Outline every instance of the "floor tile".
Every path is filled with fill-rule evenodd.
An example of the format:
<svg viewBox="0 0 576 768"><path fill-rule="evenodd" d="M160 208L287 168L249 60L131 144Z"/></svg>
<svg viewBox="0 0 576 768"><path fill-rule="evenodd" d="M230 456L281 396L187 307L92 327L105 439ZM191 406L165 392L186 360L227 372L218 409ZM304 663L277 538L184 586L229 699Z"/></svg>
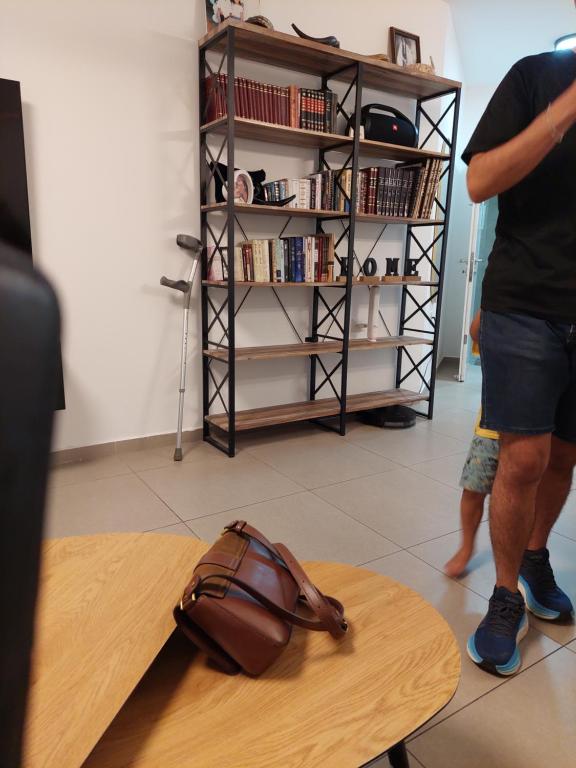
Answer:
<svg viewBox="0 0 576 768"><path fill-rule="evenodd" d="M237 513L257 528L270 540L284 543L292 550L298 559L309 559L328 560L359 564L397 550L393 543L375 533L308 491L246 507ZM215 540L225 524L230 523L233 516L229 512L189 521L189 525L200 538L209 541Z"/></svg>
<svg viewBox="0 0 576 768"><path fill-rule="evenodd" d="M495 572L489 535L489 526L487 522L480 525L477 540L477 550L466 575L460 581L471 589L487 598L492 594L495 580ZM551 558L557 581L576 603L576 572L573 565L576 560L576 542L552 533L549 543ZM440 570L443 565L456 551L459 541L459 533L455 533L421 544L409 550L414 554ZM574 623L565 624L543 621L531 615L529 622L543 633L563 645L576 637L576 627Z"/></svg>
<svg viewBox="0 0 576 768"><path fill-rule="evenodd" d="M462 656L462 677L456 694L447 707L421 729L425 730L499 685L503 680L486 673L474 665L467 657L465 648L468 637L476 628L487 609L487 600L447 577L406 551L402 551L383 558L364 567L387 575L417 591L442 614L452 629L458 641ZM560 647L556 643L532 628L522 645L524 668L529 666Z"/></svg>
<svg viewBox="0 0 576 768"><path fill-rule="evenodd" d="M460 492L407 469L400 469L371 477L330 486L315 491L319 496L402 547L408 547L460 528L459 515Z"/></svg>
<svg viewBox="0 0 576 768"><path fill-rule="evenodd" d="M414 427L404 430L389 430L358 424L351 426L346 437L348 441L358 446L375 452L394 462L406 466L467 451L468 443L430 430L427 425L421 423Z"/></svg>
<svg viewBox="0 0 576 768"><path fill-rule="evenodd" d="M427 461L412 465L411 469L432 479L458 489L463 466L467 455L466 451L438 459Z"/></svg>
<svg viewBox="0 0 576 768"><path fill-rule="evenodd" d="M47 512L45 537L55 537L124 531L145 531L180 522L177 516L151 492L139 478L132 474L53 488L50 493Z"/></svg>
<svg viewBox="0 0 576 768"><path fill-rule="evenodd" d="M263 440L260 445L248 448L249 453L305 487L311 489L342 481L376 474L394 469L399 467L385 458L363 449L345 440L339 435L328 433L320 433L301 436L294 436L282 441L271 441Z"/></svg>
<svg viewBox="0 0 576 768"><path fill-rule="evenodd" d="M184 523L179 523L167 526L155 529L149 532L160 534L171 535L177 535L190 536L194 538L198 538L194 532Z"/></svg>
<svg viewBox="0 0 576 768"><path fill-rule="evenodd" d="M301 491L303 487L248 454L242 453L231 459L210 446L203 445L192 449L193 458L168 467L143 471L138 474L150 488L184 521Z"/></svg>
<svg viewBox="0 0 576 768"><path fill-rule="evenodd" d="M130 466L133 471L137 472L161 467L172 466L180 462L174 462L175 442L172 442L168 445L160 445L150 448L146 448L138 450L124 451L118 452L117 456ZM215 453L216 449L198 440L186 441L182 443L182 462L196 460L198 455L210 455Z"/></svg>
<svg viewBox="0 0 576 768"><path fill-rule="evenodd" d="M109 455L82 461L72 462L53 467L49 474L49 482L52 487L60 487L88 481L129 474L131 470L127 462L117 455Z"/></svg>
<svg viewBox="0 0 576 768"><path fill-rule="evenodd" d="M434 405L434 414L438 415L454 409L462 410L466 410L477 414L481 403L481 391L480 387L470 387L464 384L455 383L451 386L435 390Z"/></svg>
<svg viewBox="0 0 576 768"><path fill-rule="evenodd" d="M573 768L576 754L576 730L574 726L574 712L576 708L576 655L562 648L538 664L518 675L487 695L410 743L410 749L427 768L446 768L451 765L460 768L485 768L490 765L499 768L543 768L550 766L557 768Z"/></svg>
<svg viewBox="0 0 576 768"><path fill-rule="evenodd" d="M573 641L566 646L567 648L575 653L576 653L576 641Z"/></svg>
<svg viewBox="0 0 576 768"><path fill-rule="evenodd" d="M158 447L154 448L121 452L116 455L131 468L130 469L137 472L172 465L174 449L173 447Z"/></svg>
<svg viewBox="0 0 576 768"><path fill-rule="evenodd" d="M424 423L424 427L438 433L469 443L472 438L477 419L477 414L469 410L453 409L451 411L438 413L432 420Z"/></svg>

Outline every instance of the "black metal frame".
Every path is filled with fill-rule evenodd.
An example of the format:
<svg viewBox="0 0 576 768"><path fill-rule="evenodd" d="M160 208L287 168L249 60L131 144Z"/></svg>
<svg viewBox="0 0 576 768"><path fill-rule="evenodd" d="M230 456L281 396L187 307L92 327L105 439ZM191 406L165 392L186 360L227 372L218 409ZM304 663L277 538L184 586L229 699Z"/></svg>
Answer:
<svg viewBox="0 0 576 768"><path fill-rule="evenodd" d="M400 314L399 336L406 332L431 335L433 339L432 349L416 361L407 347L400 347L398 351L396 378L396 386L400 387L411 375L416 374L428 392L428 409L422 414L429 419L433 418L436 372L444 279L444 270L448 239L458 126L461 93L458 89L417 100L416 123L420 133L422 118L426 120L430 127L426 137L420 142L420 148L425 148L432 137L440 137L449 149L449 157L439 179L447 178L446 191L444 202L437 196L434 201L444 216L443 221L426 224L408 224L404 255L404 264L412 257L412 248L417 248L417 263L427 262L438 283L423 300L417 294L423 289L416 284L403 285ZM450 101L438 120L434 120L424 106L429 102L448 97ZM427 227L434 226L439 228L428 247L423 246L417 234L422 226ZM453 118L448 137L440 126L451 113ZM431 256L440 242L440 264L435 264ZM436 299L436 311L433 317L425 308ZM413 319L416 324L423 323L425 327L414 327ZM430 361L428 377L426 373L426 364Z"/></svg>
<svg viewBox="0 0 576 768"><path fill-rule="evenodd" d="M404 257L411 258L412 248L419 248L418 263L427 262L438 279L438 286L424 301L416 297L424 289L416 284L403 284L400 312L399 335L406 331L432 335L434 340L433 348L418 361L406 347L398 347L396 387L415 373L429 393L427 417L432 418L444 265L447 243L460 96L459 89L417 100L416 121L419 128L423 117L431 126L421 145L423 149L433 136L439 136L450 149L450 157L442 175L448 179L445 201L435 199L444 216L443 224L421 223L408 225ZM359 275L363 271L354 249L356 224L357 172L359 166L361 113L364 63L356 62L322 77L323 88L345 71L352 71L345 95L337 105L338 113L348 121L354 113L354 137L351 150L340 170L353 169L348 213L340 218L344 230L336 242L336 258L339 265L346 257L348 266L348 279L337 286L315 286L313 292L310 334L305 341L336 340L343 342L337 365L327 365L318 354L310 354L309 398L313 401L326 386L339 402L339 413L334 427L334 418L314 420L321 426L345 435L348 367L352 293L355 266ZM227 281L217 293L223 300L213 298L206 283L209 267L206 255L202 260L202 348L228 349L225 361L203 355L203 435L205 440L232 457L236 450L235 369L235 317L251 291L250 287L237 308L235 302L234 261L235 225L247 236L235 213L234 195L229 194L224 208L225 224L219 233L215 232L206 211L201 211L201 239L205 248L210 237L227 273ZM206 205L208 186L215 175L230 189L234 188L235 146L234 123L234 88L227 88L227 128L216 153L207 146L207 132L200 132L200 196L202 205ZM235 71L235 44L236 30L232 27L222 30L199 49L199 74L202 83L205 74L219 74L226 62L228 82L233 82ZM207 420L212 406L217 399L228 416L226 440L221 439L222 432ZM438 120L432 119L424 106L431 100L447 96L454 98ZM417 237L418 227L441 226L432 244L425 248ZM210 65L205 54L224 38L224 48L217 68ZM332 169L326 155L342 144L318 150L317 170ZM200 87L199 105L200 123L204 124L208 106ZM227 152L227 178L223 178L217 164L225 148ZM294 332L302 340L276 290L271 288ZM440 126L452 110L453 120L449 139ZM442 244L439 267L434 264L430 255L440 240ZM438 302L434 318L425 309L436 297ZM324 218L317 218L315 231L322 234ZM216 327L223 333L218 340L211 339L210 334ZM292 218L287 210L287 220L279 236L283 234ZM429 377L424 373L427 362L431 361ZM386 228L385 224L374 244L375 248ZM428 324L426 328L414 328L417 323ZM345 106L350 99L353 107Z"/></svg>

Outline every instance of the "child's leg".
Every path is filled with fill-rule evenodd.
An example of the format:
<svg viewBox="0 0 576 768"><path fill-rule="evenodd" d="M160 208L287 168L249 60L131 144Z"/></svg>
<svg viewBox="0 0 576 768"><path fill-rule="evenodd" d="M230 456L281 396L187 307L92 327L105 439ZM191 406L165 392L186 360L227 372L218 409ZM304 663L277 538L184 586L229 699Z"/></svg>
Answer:
<svg viewBox="0 0 576 768"><path fill-rule="evenodd" d="M461 575L465 569L473 553L475 537L477 530L482 518L485 498L486 494L464 489L462 493L460 508L461 514L462 534L461 545L458 551L446 564L444 568L445 574L451 577L456 577Z"/></svg>

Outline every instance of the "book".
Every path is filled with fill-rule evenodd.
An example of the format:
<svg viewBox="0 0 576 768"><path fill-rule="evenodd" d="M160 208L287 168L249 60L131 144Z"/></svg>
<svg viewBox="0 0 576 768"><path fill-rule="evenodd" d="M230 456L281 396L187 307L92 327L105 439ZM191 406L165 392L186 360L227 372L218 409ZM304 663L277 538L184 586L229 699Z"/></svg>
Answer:
<svg viewBox="0 0 576 768"><path fill-rule="evenodd" d="M314 242L314 236L306 236L303 238L304 242L304 278L305 282L313 282L313 268L314 264L313 260Z"/></svg>
<svg viewBox="0 0 576 768"><path fill-rule="evenodd" d="M305 282L305 261L303 237L293 237L294 258L294 282Z"/></svg>
<svg viewBox="0 0 576 768"><path fill-rule="evenodd" d="M421 166L419 175L418 186L414 198L413 208L411 214L411 218L419 218L424 187L426 186L427 177L429 169L430 160L426 160Z"/></svg>
<svg viewBox="0 0 576 768"><path fill-rule="evenodd" d="M312 235L270 239L255 239L243 242L235 248L235 277L240 282L244 281L265 283L270 282L300 282L304 283L334 281L334 264L335 258L333 233L317 233ZM226 270L224 270L224 279L226 279Z"/></svg>
<svg viewBox="0 0 576 768"><path fill-rule="evenodd" d="M244 276L244 280L248 282L254 282L253 274L253 270L252 247L251 242L247 241L241 245L242 250L243 268Z"/></svg>
<svg viewBox="0 0 576 768"><path fill-rule="evenodd" d="M370 167L368 170L368 182L369 186L368 191L368 197L366 213L372 214L376 214L376 192L378 173L378 167Z"/></svg>
<svg viewBox="0 0 576 768"><path fill-rule="evenodd" d="M379 215L383 215L384 196L385 190L386 176L388 168L384 167L380 167L378 170L377 188L376 207L376 213Z"/></svg>
<svg viewBox="0 0 576 768"><path fill-rule="evenodd" d="M282 239L278 238L274 240L275 246L276 282L284 282L286 278L285 277L284 256Z"/></svg>
<svg viewBox="0 0 576 768"><path fill-rule="evenodd" d="M319 132L331 133L335 132L337 108L337 95L328 89L318 90L299 88L295 85L279 86L241 77L235 77L233 87L235 116L272 124L283 125ZM203 81L205 110L204 121L211 122L226 116L227 108L228 76L224 73L208 75Z"/></svg>
<svg viewBox="0 0 576 768"><path fill-rule="evenodd" d="M241 282L245 281L245 277L243 260L242 255L242 245L236 245L234 251L234 280L237 282Z"/></svg>
<svg viewBox="0 0 576 768"><path fill-rule="evenodd" d="M440 180L442 169L442 161L439 157L434 160L434 165L431 173L431 177L429 185L428 196L423 213L423 218L429 218L431 217L435 199L438 193Z"/></svg>

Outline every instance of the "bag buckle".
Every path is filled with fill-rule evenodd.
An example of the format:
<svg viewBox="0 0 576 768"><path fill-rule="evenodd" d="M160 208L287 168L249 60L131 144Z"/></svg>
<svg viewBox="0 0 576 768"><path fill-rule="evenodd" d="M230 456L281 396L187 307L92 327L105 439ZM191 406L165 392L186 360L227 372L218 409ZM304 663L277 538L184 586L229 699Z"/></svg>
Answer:
<svg viewBox="0 0 576 768"><path fill-rule="evenodd" d="M237 533L241 533L247 522L239 520L235 520L224 527L221 536L225 533L233 531Z"/></svg>
<svg viewBox="0 0 576 768"><path fill-rule="evenodd" d="M191 582L189 591L185 590L185 591L180 600L179 605L181 611L185 611L188 606L192 603L196 602L197 598L196 589L199 583L198 577L194 577L193 581Z"/></svg>
<svg viewBox="0 0 576 768"><path fill-rule="evenodd" d="M188 600L184 594L181 599L179 605L181 611L185 611L188 606L192 603L198 600L194 591L192 594L188 596Z"/></svg>

